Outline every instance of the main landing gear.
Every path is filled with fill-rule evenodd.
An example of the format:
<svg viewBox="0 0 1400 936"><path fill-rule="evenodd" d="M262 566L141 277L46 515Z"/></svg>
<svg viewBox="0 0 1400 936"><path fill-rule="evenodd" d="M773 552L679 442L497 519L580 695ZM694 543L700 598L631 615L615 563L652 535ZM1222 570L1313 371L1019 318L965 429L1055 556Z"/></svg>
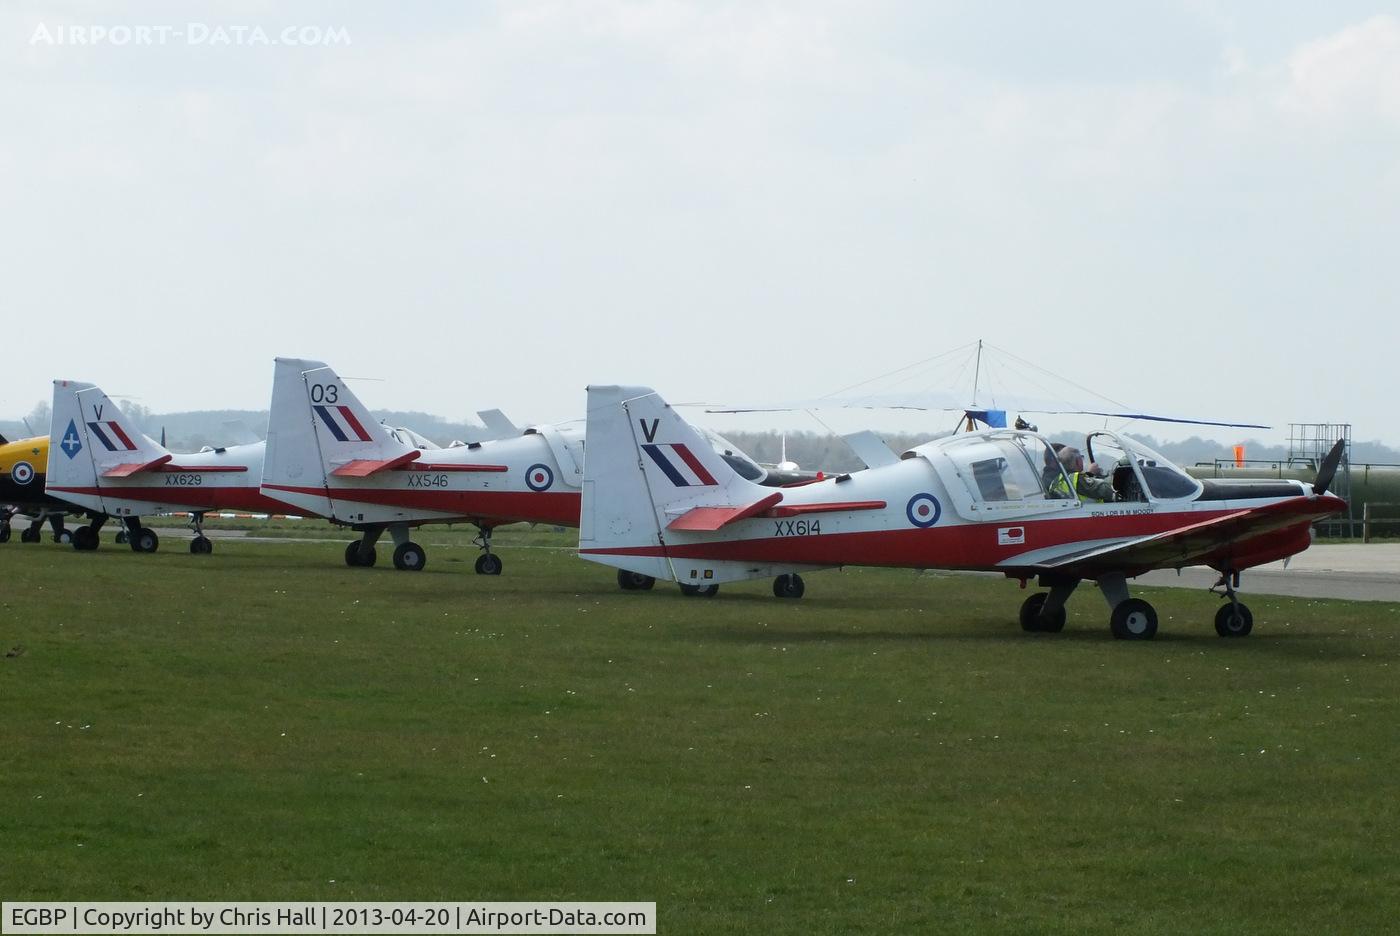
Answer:
<svg viewBox="0 0 1400 936"><path fill-rule="evenodd" d="M1096 581L1110 609L1109 624L1111 633L1117 640L1150 640L1156 635L1158 628L1158 614L1150 602L1129 596L1125 575L1115 573L1101 577ZM1049 591L1032 594L1021 605L1019 617L1023 631L1060 633L1066 621L1065 603L1078 586L1080 579L1042 577L1039 583L1049 586ZM1215 616L1215 628L1220 637L1243 637L1251 632L1253 621L1251 612L1238 598L1235 589L1238 585L1238 573L1226 572L1213 588L1225 587L1224 596L1230 600Z"/></svg>
<svg viewBox="0 0 1400 936"><path fill-rule="evenodd" d="M204 516L203 512L195 512L192 516L190 525L196 534L190 544L190 553L196 555L208 555L213 553L213 542L203 533L203 522Z"/></svg>
<svg viewBox="0 0 1400 936"><path fill-rule="evenodd" d="M366 526L363 530L362 538L347 544L345 552L345 563L351 567L373 567L378 559L375 545L384 531L388 530L395 545L392 557L395 568L404 571L421 571L426 565L426 551L419 545L409 539L410 528L404 524Z"/></svg>
<svg viewBox="0 0 1400 936"><path fill-rule="evenodd" d="M154 530L141 525L140 518L135 515L123 518L127 536L127 542L133 552L142 553L155 553L159 546L159 538Z"/></svg>
<svg viewBox="0 0 1400 936"><path fill-rule="evenodd" d="M500 575L503 569L503 562L499 556L491 552L491 541L492 527L479 526L479 534L473 541L482 551L475 564L475 570L477 574L495 576Z"/></svg>
<svg viewBox="0 0 1400 936"><path fill-rule="evenodd" d="M64 527L64 514L41 512L31 520L30 524L20 532L20 543L36 543L41 541L43 525L47 520L53 531L53 539L54 543L67 544L71 542L71 532ZM17 514L11 511L0 513L0 543L9 542L12 536L12 518Z"/></svg>
<svg viewBox="0 0 1400 936"><path fill-rule="evenodd" d="M777 576L774 581L773 588L774 595L779 598L796 599L801 598L805 591L805 584L799 574L794 573Z"/></svg>
<svg viewBox="0 0 1400 936"><path fill-rule="evenodd" d="M655 578L644 574L619 569L617 576L618 585L623 590L651 590L655 584Z"/></svg>

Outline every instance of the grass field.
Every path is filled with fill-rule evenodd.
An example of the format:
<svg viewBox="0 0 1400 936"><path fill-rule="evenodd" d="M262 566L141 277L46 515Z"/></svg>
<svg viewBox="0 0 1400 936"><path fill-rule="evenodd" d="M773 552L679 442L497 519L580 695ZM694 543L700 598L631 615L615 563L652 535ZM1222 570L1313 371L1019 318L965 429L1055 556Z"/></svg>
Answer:
<svg viewBox="0 0 1400 936"><path fill-rule="evenodd" d="M1163 631L1151 644L1113 642L1099 595L1082 589L1063 635L1024 635L1014 622L1021 592L1005 580L864 570L811 575L802 602L778 602L765 582L725 587L715 600L617 590L610 572L557 550L505 548L502 578L472 575L473 548L428 531L429 567L419 574L345 568L340 544L221 542L213 557L191 557L175 539L151 556L111 547L86 555L50 544L0 546L0 898L101 900L656 900L661 932L1383 932L1400 917L1400 605L1252 597L1254 637L1223 642L1210 626L1217 598L1180 589L1151 590Z"/></svg>

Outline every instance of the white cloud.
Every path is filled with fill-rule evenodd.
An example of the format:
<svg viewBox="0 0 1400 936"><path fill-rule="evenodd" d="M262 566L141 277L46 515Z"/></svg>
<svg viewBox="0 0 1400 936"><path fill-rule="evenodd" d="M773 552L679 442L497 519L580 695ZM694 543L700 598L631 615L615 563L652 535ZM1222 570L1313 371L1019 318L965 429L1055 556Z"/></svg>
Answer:
<svg viewBox="0 0 1400 936"><path fill-rule="evenodd" d="M1400 19L1383 14L1303 45L1290 57L1288 64L1288 83L1280 102L1286 110L1327 122L1351 122L1373 120L1400 122Z"/></svg>

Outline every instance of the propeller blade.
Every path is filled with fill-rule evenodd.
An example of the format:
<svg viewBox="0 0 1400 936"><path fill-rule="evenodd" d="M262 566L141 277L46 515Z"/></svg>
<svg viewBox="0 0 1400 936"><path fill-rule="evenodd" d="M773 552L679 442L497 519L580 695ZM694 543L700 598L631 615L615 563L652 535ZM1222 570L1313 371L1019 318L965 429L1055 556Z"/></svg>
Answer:
<svg viewBox="0 0 1400 936"><path fill-rule="evenodd" d="M1339 438L1325 458L1319 468L1313 488L1314 495L1321 495L1325 493L1333 480L1340 463L1345 446L1345 440Z"/></svg>

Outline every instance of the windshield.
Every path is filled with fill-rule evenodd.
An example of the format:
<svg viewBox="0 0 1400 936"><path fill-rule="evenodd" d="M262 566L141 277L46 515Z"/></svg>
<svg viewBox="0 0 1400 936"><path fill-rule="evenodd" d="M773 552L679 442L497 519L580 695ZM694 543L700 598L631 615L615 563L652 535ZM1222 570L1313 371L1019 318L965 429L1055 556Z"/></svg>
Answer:
<svg viewBox="0 0 1400 936"><path fill-rule="evenodd" d="M1145 487L1146 494L1154 499L1176 499L1193 496L1201 489L1198 482L1164 456L1131 437L1109 432L1102 432L1089 435L1087 446L1091 458L1104 472L1112 472L1115 489L1124 500L1144 500L1138 486Z"/></svg>

